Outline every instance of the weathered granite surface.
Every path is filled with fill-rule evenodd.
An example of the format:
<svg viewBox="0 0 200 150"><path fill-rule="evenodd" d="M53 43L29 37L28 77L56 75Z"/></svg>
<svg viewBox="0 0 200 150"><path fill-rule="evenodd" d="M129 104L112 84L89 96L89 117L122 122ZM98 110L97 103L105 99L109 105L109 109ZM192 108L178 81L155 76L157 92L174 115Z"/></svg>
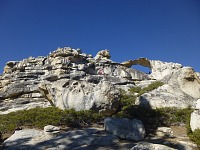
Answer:
<svg viewBox="0 0 200 150"><path fill-rule="evenodd" d="M14 111L28 109L36 107L48 107L52 105L56 106L62 109L91 110L108 114L113 114L118 109L120 96L119 89L123 89L127 91L130 87L138 86L142 86L144 87L156 80L161 80L166 84L155 90L143 95L137 99L136 104L153 108L164 107L173 107L184 108L190 106L194 107L197 99L200 98L200 84L199 73L196 73L191 67L184 67L180 64L168 62L164 62L155 60L149 60L146 58L141 58L120 63L115 62L110 59L111 57L109 50L100 50L95 57L89 54L82 53L81 49L75 49L68 47L59 48L48 55L46 57L40 56L36 58L30 57L21 61L9 61L4 68L4 72L0 77L0 115ZM152 74L147 74L130 67L133 65L141 65L150 68Z"/></svg>
<svg viewBox="0 0 200 150"><path fill-rule="evenodd" d="M161 81L166 84L152 91L146 93L138 97L135 104L150 108L172 107L183 108L190 106L196 109L191 116L191 126L193 131L199 127L199 111L200 105L197 99L200 99L200 73L195 72L191 67L184 67L180 64L169 62L164 62L156 60L149 60L146 58L141 58L118 63L111 60L111 53L107 50L100 50L95 57L89 54L82 53L81 49L73 49L68 46L63 48L59 48L45 57L41 56L36 58L30 57L21 61L9 61L4 68L4 72L0 77L0 115L19 110L24 110L36 107L48 107L52 105L63 109L90 110L111 115L115 113L119 107L120 95L120 89L127 91L131 87L139 86L143 88L155 81ZM105 121L105 128L110 134L101 129L89 129L64 132L59 131L60 127L55 127L50 125L45 127L43 131L32 129L28 129L17 131L8 139L4 143L8 149L38 149L83 149L114 145L119 143L120 139L139 141L145 139L145 128L140 120L130 120L126 118L121 119L117 118L107 118ZM166 146L147 143L139 144L135 146L136 143L132 143L132 149L136 149L140 148L147 149L147 147L151 149L172 149ZM147 74L131 68L134 65L141 65L149 68L151 73ZM163 134L166 128L159 128L159 134L162 130Z"/></svg>
<svg viewBox="0 0 200 150"><path fill-rule="evenodd" d="M62 48L59 48L45 57L38 57L36 58L30 57L21 61L9 61L4 68L4 72L0 77L0 113L2 114L12 112L12 111L28 109L39 106L40 107L46 107L53 105L63 109L69 109L73 108L76 110L91 110L108 114L112 114L117 110L119 103L119 88L129 89L126 87L130 87L134 86L134 80L144 80L149 79L148 75L140 71L125 67L109 59L111 56L108 50L103 50L97 53L95 57L81 52L81 49L73 49L69 47Z"/></svg>
<svg viewBox="0 0 200 150"><path fill-rule="evenodd" d="M145 136L145 129L143 123L139 120L135 119L121 118L106 118L104 121L105 130L109 132L122 139L130 140L139 141L143 140Z"/></svg>

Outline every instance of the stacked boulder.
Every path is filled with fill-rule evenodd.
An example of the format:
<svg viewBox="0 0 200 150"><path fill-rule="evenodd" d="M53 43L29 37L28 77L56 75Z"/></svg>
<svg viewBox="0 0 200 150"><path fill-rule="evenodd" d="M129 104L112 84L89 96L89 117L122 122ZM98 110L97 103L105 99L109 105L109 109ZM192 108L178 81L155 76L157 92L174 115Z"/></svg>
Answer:
<svg viewBox="0 0 200 150"><path fill-rule="evenodd" d="M108 114L112 114L117 110L119 103L119 88L129 89L127 88L134 86L134 80L144 80L149 79L148 75L140 71L126 67L110 60L110 54L108 50L103 50L97 53L95 57L81 52L81 49L73 49L69 47L65 47L63 48L59 48L51 53L46 57L38 57L36 58L30 57L21 61L9 61L4 68L4 72L0 77L0 113L3 114L18 110L30 109L38 106L41 107L48 107L52 105L56 106L62 109L91 110Z"/></svg>
<svg viewBox="0 0 200 150"><path fill-rule="evenodd" d="M183 67L181 64L164 62L153 60L149 60L146 58L140 58L135 60L131 60L120 63L115 62L110 59L111 57L109 50L100 50L94 58L89 54L82 53L80 49L73 49L69 47L65 47L63 48L59 48L45 57L40 56L36 58L30 57L21 61L9 61L4 68L4 72L0 77L0 115L14 111L28 109L36 107L48 107L52 105L56 106L62 109L89 110L109 114L113 114L118 109L119 103L119 89L127 90L131 87L138 86L146 86L156 80L159 80L165 83L163 86L142 95L137 99L136 104L147 107L153 108L170 107L185 108L189 106L195 107L196 100L200 98L200 84L199 73L197 73L190 67ZM152 73L148 74L141 72L130 67L133 65L141 65L149 68Z"/></svg>

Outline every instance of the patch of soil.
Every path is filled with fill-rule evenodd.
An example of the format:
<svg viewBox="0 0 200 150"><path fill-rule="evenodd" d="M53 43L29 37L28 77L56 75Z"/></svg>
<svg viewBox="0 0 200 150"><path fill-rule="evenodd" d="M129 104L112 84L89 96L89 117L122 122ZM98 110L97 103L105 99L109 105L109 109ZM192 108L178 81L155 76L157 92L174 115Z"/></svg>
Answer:
<svg viewBox="0 0 200 150"><path fill-rule="evenodd" d="M187 137L187 130L185 126L171 126L170 128L172 129L173 133L174 136L177 137Z"/></svg>
<svg viewBox="0 0 200 150"><path fill-rule="evenodd" d="M3 150L3 142L13 134L14 133L4 133L6 134L1 134L0 145L0 150Z"/></svg>

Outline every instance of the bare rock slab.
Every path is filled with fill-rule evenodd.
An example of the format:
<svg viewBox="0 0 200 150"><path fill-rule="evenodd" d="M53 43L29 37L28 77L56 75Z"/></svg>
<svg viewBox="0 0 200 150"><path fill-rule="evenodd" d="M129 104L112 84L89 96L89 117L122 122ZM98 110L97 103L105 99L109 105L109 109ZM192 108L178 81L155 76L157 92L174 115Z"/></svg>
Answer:
<svg viewBox="0 0 200 150"><path fill-rule="evenodd" d="M76 130L65 132L64 132L54 135L47 134L45 131L32 129L26 129L17 131L10 137L5 141L4 142L4 149L9 150L61 150L82 149L83 147L86 149L91 149L94 147L110 146L115 145L119 143L119 139L115 136L111 134L106 133L105 130L97 128L86 128L88 129L80 130Z"/></svg>
<svg viewBox="0 0 200 150"><path fill-rule="evenodd" d="M171 148L170 147L163 145L159 144L155 144L144 142L140 142L142 143L139 143L130 150L177 150L173 148Z"/></svg>

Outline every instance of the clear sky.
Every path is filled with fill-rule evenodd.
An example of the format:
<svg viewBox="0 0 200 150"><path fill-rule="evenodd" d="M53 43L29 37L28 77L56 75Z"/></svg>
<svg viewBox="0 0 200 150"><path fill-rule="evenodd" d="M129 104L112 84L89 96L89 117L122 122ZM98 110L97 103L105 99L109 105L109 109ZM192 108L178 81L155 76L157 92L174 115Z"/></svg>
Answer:
<svg viewBox="0 0 200 150"><path fill-rule="evenodd" d="M111 54L111 59L115 61L120 62L141 57L146 57L150 59L163 61L180 63L186 66L192 66L196 71L200 72L200 0L0 0L0 74L7 61L14 60L21 60L30 56L45 56L58 47L68 46L74 48L81 48L83 52L94 55L100 50L105 49L109 49Z"/></svg>

